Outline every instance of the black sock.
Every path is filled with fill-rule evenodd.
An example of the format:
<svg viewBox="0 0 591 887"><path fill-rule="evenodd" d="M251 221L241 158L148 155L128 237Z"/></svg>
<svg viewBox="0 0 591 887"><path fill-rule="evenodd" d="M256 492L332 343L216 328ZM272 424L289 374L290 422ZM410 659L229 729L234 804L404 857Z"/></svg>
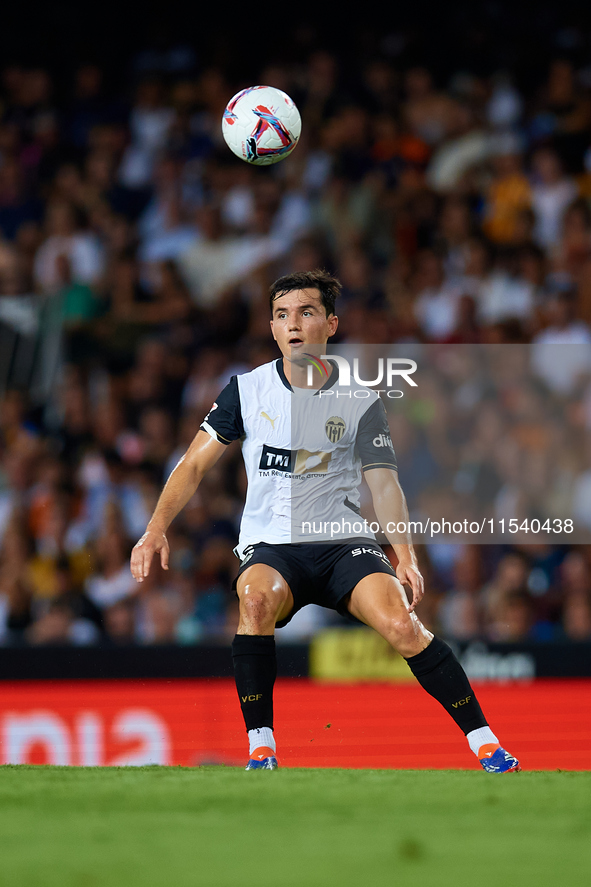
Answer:
<svg viewBox="0 0 591 887"><path fill-rule="evenodd" d="M435 636L429 646L418 654L406 660L409 666L423 688L444 707L465 734L488 724L469 682L467 675L448 644Z"/></svg>
<svg viewBox="0 0 591 887"><path fill-rule="evenodd" d="M237 691L247 731L262 727L273 727L273 688L277 671L275 640L274 636L235 635L232 644L232 654Z"/></svg>

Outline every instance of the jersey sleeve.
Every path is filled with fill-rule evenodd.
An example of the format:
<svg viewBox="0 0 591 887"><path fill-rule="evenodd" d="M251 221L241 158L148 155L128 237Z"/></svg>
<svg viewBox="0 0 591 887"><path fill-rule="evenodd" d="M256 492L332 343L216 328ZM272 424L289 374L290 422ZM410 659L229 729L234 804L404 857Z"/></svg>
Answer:
<svg viewBox="0 0 591 887"><path fill-rule="evenodd" d="M229 383L220 394L200 426L206 432L223 444L228 445L232 442L244 436L244 430L237 377L232 375Z"/></svg>
<svg viewBox="0 0 591 887"><path fill-rule="evenodd" d="M366 411L359 422L356 440L356 451L361 460L362 468L365 472L374 468L384 468L397 469L397 463L388 425L386 410L379 397Z"/></svg>

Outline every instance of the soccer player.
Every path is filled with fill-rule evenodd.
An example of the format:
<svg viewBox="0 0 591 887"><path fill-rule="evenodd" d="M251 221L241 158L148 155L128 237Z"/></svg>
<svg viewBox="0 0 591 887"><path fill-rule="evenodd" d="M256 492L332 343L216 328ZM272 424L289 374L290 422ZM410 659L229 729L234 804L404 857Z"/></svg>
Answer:
<svg viewBox="0 0 591 887"><path fill-rule="evenodd" d="M398 560L395 571L367 525L358 520L351 534L351 520L359 516L359 489L362 473L369 487L380 527L409 519L400 483L385 410L377 392L364 388L364 396L336 397L337 365L316 359L338 327L334 304L342 286L323 270L282 276L270 290L271 330L283 357L231 379L217 399L187 451L166 482L148 527L132 551L131 570L138 583L147 577L154 554L159 553L163 568L168 569L169 548L165 533L170 523L193 495L206 471L213 466L231 442L240 439L249 484L236 552L241 561L234 587L239 599L239 622L232 648L236 684L249 741L248 769L276 769L277 763L273 716L273 689L276 675L275 628L285 625L301 607L314 602L374 628L403 656L422 687L442 704L467 737L468 743L486 771L497 773L520 770L519 761L503 749L488 724L465 673L450 647L423 626L415 611L425 591L410 537L386 534ZM309 527L322 526L327 515L343 531L336 537L311 536ZM307 533L303 531L303 516L309 517ZM403 586L407 585L413 594L410 603Z"/></svg>

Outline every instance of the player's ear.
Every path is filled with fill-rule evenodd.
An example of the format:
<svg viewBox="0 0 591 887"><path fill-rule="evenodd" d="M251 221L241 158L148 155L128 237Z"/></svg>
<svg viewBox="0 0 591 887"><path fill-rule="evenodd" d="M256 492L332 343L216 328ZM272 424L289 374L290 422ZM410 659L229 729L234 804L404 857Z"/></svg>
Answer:
<svg viewBox="0 0 591 887"><path fill-rule="evenodd" d="M334 314L329 316L328 321L328 332L329 338L333 336L336 332L338 327L338 317Z"/></svg>
<svg viewBox="0 0 591 887"><path fill-rule="evenodd" d="M270 326L272 334L274 340L277 341L274 331L274 324L272 318L270 321Z"/></svg>

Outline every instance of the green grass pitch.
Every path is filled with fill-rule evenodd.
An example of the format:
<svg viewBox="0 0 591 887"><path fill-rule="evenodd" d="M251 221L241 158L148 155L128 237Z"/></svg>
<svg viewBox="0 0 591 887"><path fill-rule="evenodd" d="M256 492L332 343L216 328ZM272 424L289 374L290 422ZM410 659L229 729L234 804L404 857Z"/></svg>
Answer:
<svg viewBox="0 0 591 887"><path fill-rule="evenodd" d="M0 886L5 887L157 887L310 887L380 885L456 887L526 887L591 883L591 772L527 772L497 776L472 771L290 770L245 772L237 768L77 768L0 766Z"/></svg>

